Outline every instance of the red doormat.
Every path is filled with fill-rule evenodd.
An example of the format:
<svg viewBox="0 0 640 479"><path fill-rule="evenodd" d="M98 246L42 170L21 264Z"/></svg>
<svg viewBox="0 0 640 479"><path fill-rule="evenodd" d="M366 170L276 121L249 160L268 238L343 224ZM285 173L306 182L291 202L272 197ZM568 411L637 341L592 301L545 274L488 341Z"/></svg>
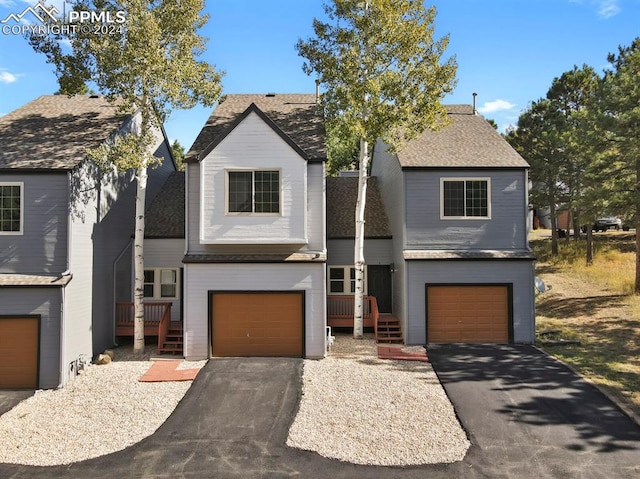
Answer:
<svg viewBox="0 0 640 479"><path fill-rule="evenodd" d="M164 360L160 361L153 361L153 364L139 380L139 382L155 382L178 381L190 381L194 379L198 373L200 369L177 369L181 362L172 360Z"/></svg>
<svg viewBox="0 0 640 479"><path fill-rule="evenodd" d="M426 354L426 351L418 352L413 352L403 351L403 347L393 346L378 346L378 357L381 359L387 359L400 360L415 361L428 362L429 360Z"/></svg>

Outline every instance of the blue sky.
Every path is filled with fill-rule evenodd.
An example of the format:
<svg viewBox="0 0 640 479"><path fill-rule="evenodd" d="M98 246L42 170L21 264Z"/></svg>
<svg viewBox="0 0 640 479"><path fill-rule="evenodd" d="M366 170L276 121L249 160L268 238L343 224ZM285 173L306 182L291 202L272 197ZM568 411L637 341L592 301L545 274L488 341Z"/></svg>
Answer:
<svg viewBox="0 0 640 479"><path fill-rule="evenodd" d="M619 45L628 46L640 33L640 0L439 0L424 2L437 7L436 36L451 35L447 56L455 55L458 64L457 87L444 103L472 103L472 92L478 92L477 102L481 113L497 122L501 131L517 121L518 115L532 101L545 95L553 79L576 65L589 64L600 72L607 66L606 59L608 53L617 51ZM201 57L226 72L223 81L224 93L314 93L314 79L304 74L301 68L303 61L297 54L294 45L299 38L307 38L313 34L311 25L314 17L323 17L322 0L208 0L205 9L211 18L200 33L209 39L207 52ZM34 53L22 36L0 33L0 115L5 114L42 95L54 93L58 88L52 66L45 63L43 56ZM165 126L170 140L178 139L188 150L210 112L210 108L197 107L188 111L175 111ZM0 0L0 21L12 13L19 13L36 1ZM54 0L59 6L63 0Z"/></svg>

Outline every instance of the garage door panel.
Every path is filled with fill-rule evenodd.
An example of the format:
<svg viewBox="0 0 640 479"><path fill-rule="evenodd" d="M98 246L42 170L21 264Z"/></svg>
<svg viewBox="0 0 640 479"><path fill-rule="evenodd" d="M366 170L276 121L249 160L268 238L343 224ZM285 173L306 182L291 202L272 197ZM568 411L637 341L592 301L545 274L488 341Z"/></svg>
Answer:
<svg viewBox="0 0 640 479"><path fill-rule="evenodd" d="M506 286L461 285L459 286L427 286L427 333L429 342L442 342L446 343L455 342L471 343L488 342L509 342L509 325L508 290Z"/></svg>
<svg viewBox="0 0 640 479"><path fill-rule="evenodd" d="M301 357L303 353L303 295L299 293L214 293L212 301L212 350L214 356L286 356Z"/></svg>
<svg viewBox="0 0 640 479"><path fill-rule="evenodd" d="M0 318L0 389L33 389L37 388L38 368L39 319L34 317L21 317L17 318Z"/></svg>

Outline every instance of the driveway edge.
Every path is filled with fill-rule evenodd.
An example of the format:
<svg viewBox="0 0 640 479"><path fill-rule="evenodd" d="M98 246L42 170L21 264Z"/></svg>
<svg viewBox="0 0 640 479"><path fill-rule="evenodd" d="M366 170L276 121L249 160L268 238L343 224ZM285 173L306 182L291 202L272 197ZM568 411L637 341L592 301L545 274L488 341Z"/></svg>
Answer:
<svg viewBox="0 0 640 479"><path fill-rule="evenodd" d="M594 387L612 402L618 409L632 420L636 425L640 427L640 416L623 403L618 400L618 398L612 395L604 388L561 359L556 357L538 346L532 343L533 347L562 365L566 367L586 382Z"/></svg>

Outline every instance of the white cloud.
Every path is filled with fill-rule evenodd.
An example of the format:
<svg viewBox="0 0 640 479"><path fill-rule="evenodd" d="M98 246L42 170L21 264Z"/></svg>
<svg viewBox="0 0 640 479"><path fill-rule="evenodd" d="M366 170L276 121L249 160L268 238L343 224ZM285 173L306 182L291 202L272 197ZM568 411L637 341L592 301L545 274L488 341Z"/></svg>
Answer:
<svg viewBox="0 0 640 479"><path fill-rule="evenodd" d="M9 72L4 69L0 69L0 83L3 83L8 84L13 83L17 81L19 75L15 75Z"/></svg>
<svg viewBox="0 0 640 479"><path fill-rule="evenodd" d="M607 19L617 15L622 11L620 4L620 0L588 0L588 4L594 6L598 15L599 16L604 19ZM569 3L583 4L586 2L583 0L569 0Z"/></svg>
<svg viewBox="0 0 640 479"><path fill-rule="evenodd" d="M507 111L513 109L516 105L512 103L505 100L497 99L497 100L483 103L485 104L477 109L482 114L492 113L500 111Z"/></svg>
<svg viewBox="0 0 640 479"><path fill-rule="evenodd" d="M597 7L597 12L600 17L607 19L612 17L620 13L621 9L619 4L619 0L599 0L595 2Z"/></svg>

